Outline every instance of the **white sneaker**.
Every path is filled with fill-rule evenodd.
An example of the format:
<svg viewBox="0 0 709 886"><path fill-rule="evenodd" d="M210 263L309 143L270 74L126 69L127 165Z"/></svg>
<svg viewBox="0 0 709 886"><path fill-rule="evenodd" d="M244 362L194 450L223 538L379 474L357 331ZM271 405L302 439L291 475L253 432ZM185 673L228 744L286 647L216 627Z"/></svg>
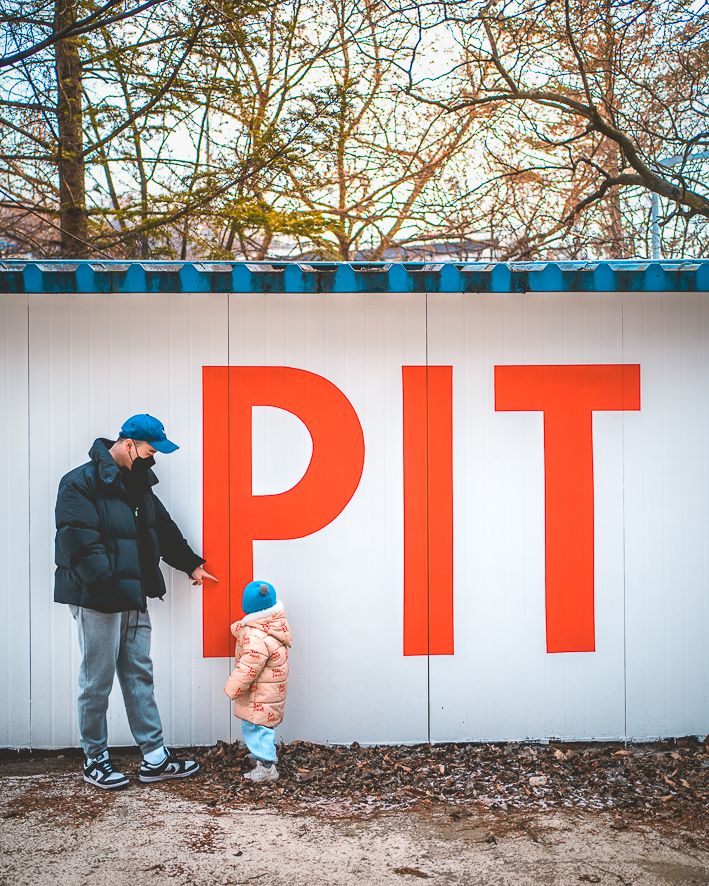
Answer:
<svg viewBox="0 0 709 886"><path fill-rule="evenodd" d="M102 789L111 790L123 788L129 784L129 779L122 773L113 769L109 756L108 751L104 751L98 756L92 760L86 759L84 763L83 772L83 777L85 782L92 784Z"/></svg>
<svg viewBox="0 0 709 886"><path fill-rule="evenodd" d="M278 780L279 774L275 764L265 764L258 759L254 768L250 771L244 774L244 778L255 783L267 782Z"/></svg>
<svg viewBox="0 0 709 886"><path fill-rule="evenodd" d="M199 764L193 760L183 760L177 757L165 747L166 754L162 762L155 764L151 764L143 758L140 765L138 779L141 783L152 783L167 780L178 779L192 776L200 770Z"/></svg>

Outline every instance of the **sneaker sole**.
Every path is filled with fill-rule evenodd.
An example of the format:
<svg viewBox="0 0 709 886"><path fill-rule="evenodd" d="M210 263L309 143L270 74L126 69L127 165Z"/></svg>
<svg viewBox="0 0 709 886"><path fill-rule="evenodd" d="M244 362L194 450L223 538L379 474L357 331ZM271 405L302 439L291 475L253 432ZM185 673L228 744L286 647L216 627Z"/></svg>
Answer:
<svg viewBox="0 0 709 886"><path fill-rule="evenodd" d="M101 784L84 775L83 780L87 783L95 787L105 790L119 790L129 786L130 782L128 778L123 781L115 783L107 783Z"/></svg>
<svg viewBox="0 0 709 886"><path fill-rule="evenodd" d="M138 780L142 783L154 783L165 780L174 780L189 777L196 774L200 771L200 766L188 772L180 773L165 773L153 776L145 776L141 774L138 775Z"/></svg>

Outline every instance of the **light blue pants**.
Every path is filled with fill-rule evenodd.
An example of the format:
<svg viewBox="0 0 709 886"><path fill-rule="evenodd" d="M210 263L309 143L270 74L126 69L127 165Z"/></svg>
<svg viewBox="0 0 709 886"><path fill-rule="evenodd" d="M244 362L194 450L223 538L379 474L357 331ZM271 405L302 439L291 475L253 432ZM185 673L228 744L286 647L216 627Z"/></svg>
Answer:
<svg viewBox="0 0 709 886"><path fill-rule="evenodd" d="M277 762L277 757L275 743L275 729L268 727L254 724L246 720L242 720L242 732L244 743L251 754L258 760L264 762L273 763Z"/></svg>
<svg viewBox="0 0 709 886"><path fill-rule="evenodd" d="M79 643L82 656L79 673L78 717L82 750L88 758L94 758L107 749L108 740L106 715L109 696L117 672L130 728L136 742L144 755L163 746L162 726L154 697L152 663L150 655L151 623L147 612L104 613L71 605L70 609L77 625Z"/></svg>

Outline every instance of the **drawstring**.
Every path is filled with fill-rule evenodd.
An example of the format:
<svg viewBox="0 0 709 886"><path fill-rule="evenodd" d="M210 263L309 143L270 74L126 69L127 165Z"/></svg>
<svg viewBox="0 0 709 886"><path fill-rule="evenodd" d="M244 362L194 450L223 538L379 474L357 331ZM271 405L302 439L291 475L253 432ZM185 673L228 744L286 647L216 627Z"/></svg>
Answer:
<svg viewBox="0 0 709 886"><path fill-rule="evenodd" d="M123 642L127 641L128 630L130 623L130 618L132 611L131 609L127 614L127 618L124 632L123 637ZM134 627L133 641L136 639L140 610L136 609L135 611L136 615Z"/></svg>

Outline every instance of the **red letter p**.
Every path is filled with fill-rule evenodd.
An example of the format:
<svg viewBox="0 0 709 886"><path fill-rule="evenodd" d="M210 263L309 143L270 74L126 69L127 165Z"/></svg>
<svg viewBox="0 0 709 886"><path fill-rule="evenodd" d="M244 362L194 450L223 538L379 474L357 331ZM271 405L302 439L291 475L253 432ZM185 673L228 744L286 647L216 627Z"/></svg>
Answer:
<svg viewBox="0 0 709 886"><path fill-rule="evenodd" d="M209 584L203 595L203 632L205 657L219 657L233 654L229 624L241 616L241 595L244 585L253 579L253 540L296 539L315 533L333 521L350 501L361 479L364 459L364 441L360 422L349 400L335 385L319 375L295 368L262 366L238 367L203 367L204 409L204 549L210 570L222 580L218 585ZM252 495L252 410L254 406L273 406L293 413L305 424L311 436L313 447L310 463L302 479L290 490L274 495Z"/></svg>

